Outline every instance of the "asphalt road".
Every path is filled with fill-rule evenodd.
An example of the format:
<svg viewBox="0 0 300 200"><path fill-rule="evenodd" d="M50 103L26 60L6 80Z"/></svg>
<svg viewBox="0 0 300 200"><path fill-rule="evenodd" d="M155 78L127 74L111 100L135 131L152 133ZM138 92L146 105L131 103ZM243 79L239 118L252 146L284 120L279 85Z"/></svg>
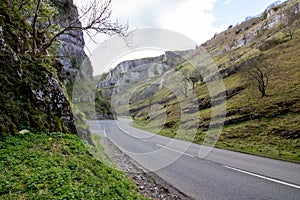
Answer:
<svg viewBox="0 0 300 200"><path fill-rule="evenodd" d="M88 121L91 131L104 137L108 137L113 143L147 170L153 171L163 179L187 195L195 199L226 199L231 200L252 199L276 199L281 200L300 199L300 165L251 155L213 148L207 156L203 158L199 158L199 152L211 150L202 146L157 135L131 127L129 119L120 119L117 121Z"/></svg>

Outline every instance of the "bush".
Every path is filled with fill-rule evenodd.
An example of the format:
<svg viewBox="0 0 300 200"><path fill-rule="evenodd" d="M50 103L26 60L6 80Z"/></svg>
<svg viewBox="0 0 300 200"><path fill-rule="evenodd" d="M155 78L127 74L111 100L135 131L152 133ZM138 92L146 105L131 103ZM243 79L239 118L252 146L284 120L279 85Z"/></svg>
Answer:
<svg viewBox="0 0 300 200"><path fill-rule="evenodd" d="M270 40L266 41L259 45L259 47L258 47L260 51L265 51L272 48L277 45L281 43L281 41L273 39L274 40Z"/></svg>

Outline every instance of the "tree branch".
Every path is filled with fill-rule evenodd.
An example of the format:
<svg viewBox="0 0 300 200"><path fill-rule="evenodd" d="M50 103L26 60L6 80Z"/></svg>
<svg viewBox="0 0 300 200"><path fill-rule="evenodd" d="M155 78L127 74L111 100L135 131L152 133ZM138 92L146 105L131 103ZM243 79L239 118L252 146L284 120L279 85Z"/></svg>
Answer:
<svg viewBox="0 0 300 200"><path fill-rule="evenodd" d="M33 31L32 29L33 34L32 32L33 38L33 52L34 56L36 54L37 42L37 24L39 13L39 12L41 5L41 1L43 0L38 0L38 2L36 8L34 17L32 27Z"/></svg>
<svg viewBox="0 0 300 200"><path fill-rule="evenodd" d="M39 57L44 54L47 50L58 38L61 34L66 34L70 31L76 30L80 30L85 31L90 38L97 44L92 38L93 37L98 34L101 33L111 36L113 35L117 35L123 38L128 37L128 25L123 26L117 22L119 21L113 22L110 21L111 13L110 8L111 0L106 1L103 3L99 3L99 1L95 0L90 4L88 8L83 11L78 17L78 18L70 22L66 25L61 28L63 29L58 32L54 34L46 41L37 47L37 22L39 15L39 11L41 4L41 0L39 0L36 8L35 15L33 22L33 52L35 57ZM50 18L48 18L48 25L42 32L42 34L46 34L49 30L52 24Z"/></svg>

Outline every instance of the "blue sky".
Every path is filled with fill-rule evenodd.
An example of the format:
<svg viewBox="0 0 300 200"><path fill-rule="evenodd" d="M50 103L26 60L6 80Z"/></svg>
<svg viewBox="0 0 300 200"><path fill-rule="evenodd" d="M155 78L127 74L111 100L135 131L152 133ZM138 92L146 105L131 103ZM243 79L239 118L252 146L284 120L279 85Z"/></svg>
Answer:
<svg viewBox="0 0 300 200"><path fill-rule="evenodd" d="M213 24L216 26L223 24L232 25L230 24L234 25L239 22L243 21L247 16L254 16L263 12L271 3L275 2L275 0L219 0L214 4L214 8L212 13L217 19L217 21Z"/></svg>

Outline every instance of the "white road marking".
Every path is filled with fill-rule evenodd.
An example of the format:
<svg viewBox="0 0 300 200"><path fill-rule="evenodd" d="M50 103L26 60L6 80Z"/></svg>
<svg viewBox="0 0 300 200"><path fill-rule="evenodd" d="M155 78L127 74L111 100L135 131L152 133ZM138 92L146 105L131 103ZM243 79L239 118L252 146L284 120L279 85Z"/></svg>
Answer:
<svg viewBox="0 0 300 200"><path fill-rule="evenodd" d="M108 125L104 125L103 130L104 137L107 137L106 130L106 126Z"/></svg>
<svg viewBox="0 0 300 200"><path fill-rule="evenodd" d="M300 189L300 186L293 184L282 181L267 177L253 173L246 171L238 169L233 167L228 167L230 166L222 165L226 168L237 171L243 173L254 176L260 178L274 182L288 186L293 187L299 189Z"/></svg>
<svg viewBox="0 0 300 200"><path fill-rule="evenodd" d="M135 135L131 134L122 128L118 126L119 129L126 134L137 139L139 139L145 142L146 142L148 141Z"/></svg>
<svg viewBox="0 0 300 200"><path fill-rule="evenodd" d="M182 154L189 156L193 158L194 158L196 157L192 155L187 153L176 150L162 145L158 144L155 144L158 146L172 151Z"/></svg>
<svg viewBox="0 0 300 200"><path fill-rule="evenodd" d="M196 157L187 153L183 152L173 149L167 147L159 144L155 144L158 146L172 151L182 154L189 156L193 158L194 158ZM145 142L149 142L147 140L136 136L131 134L128 134L130 133L120 127L119 125L118 127L119 129L128 135L129 135L137 139L141 140Z"/></svg>

